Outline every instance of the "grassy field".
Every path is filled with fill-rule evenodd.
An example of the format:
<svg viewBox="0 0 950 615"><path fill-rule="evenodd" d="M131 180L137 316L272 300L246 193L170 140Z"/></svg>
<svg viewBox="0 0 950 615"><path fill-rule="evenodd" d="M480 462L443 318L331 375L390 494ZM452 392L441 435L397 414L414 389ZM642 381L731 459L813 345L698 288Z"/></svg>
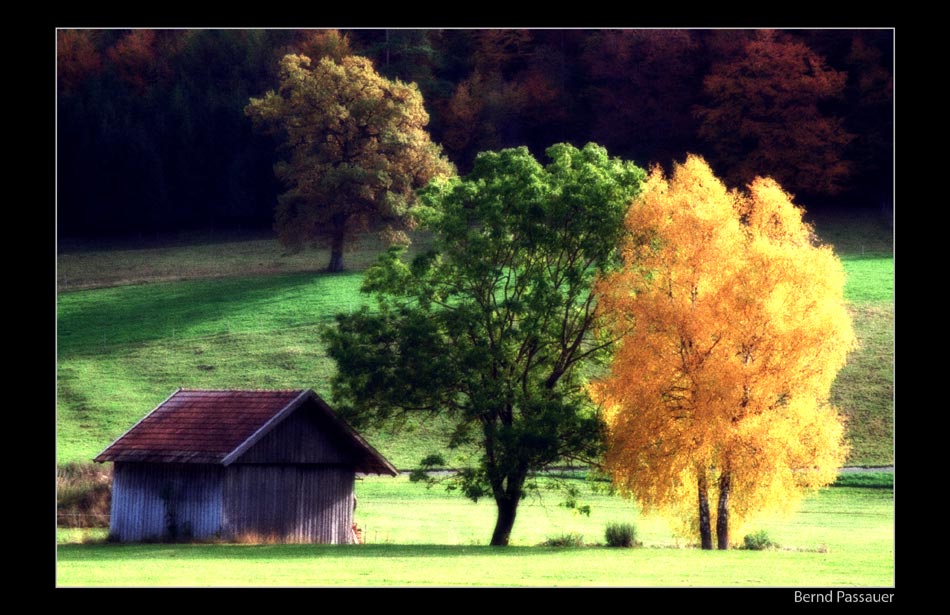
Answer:
<svg viewBox="0 0 950 615"><path fill-rule="evenodd" d="M593 506L589 517L561 507L558 492L542 488L542 497L528 498L521 506L510 549L485 547L495 512L490 502L475 503L401 479L369 478L357 483L359 502L357 515L368 544L349 546L277 545L147 545L61 544L58 549L57 582L59 586L611 586L887 586L894 585L894 501L886 476L870 477L871 486L828 488L806 498L796 515L750 525L749 530L765 529L781 548L764 551L703 552L676 540L662 520L641 517L634 506L616 496L586 491L585 500ZM634 522L642 548L613 550L600 545L607 522ZM562 533L581 533L587 546L579 548L536 547L547 538ZM62 531L61 540L66 541L77 532Z"/></svg>
<svg viewBox="0 0 950 615"><path fill-rule="evenodd" d="M318 339L320 328L330 324L334 313L358 307L361 274L322 275L298 273L269 276L182 281L62 293L59 300L58 391L57 441L59 462L87 461L179 386L183 388L312 388L327 395L333 368ZM439 444L433 440L442 430L438 421L406 426L399 431L377 430L372 441L400 467L409 467Z"/></svg>
<svg viewBox="0 0 950 615"><path fill-rule="evenodd" d="M820 213L809 217L822 241L833 245L841 257L847 272L846 298L849 302L859 345L838 377L832 391L832 400L847 416L849 423L848 432L852 447L851 464L875 464L893 458L894 440L895 277L894 272L893 229L877 214L860 215L846 210Z"/></svg>
<svg viewBox="0 0 950 615"><path fill-rule="evenodd" d="M363 299L358 292L362 270L382 247L375 239L365 239L348 257L353 274L326 275L316 272L326 261L325 251L286 257L276 241L256 237L215 241L186 237L134 250L127 245L112 245L107 251L73 244L59 254L57 450L58 462L87 461L177 388L313 388L328 397L333 367L317 338L336 312L355 309ZM875 465L893 463L894 272L892 256L886 252L890 232L878 222L834 218L815 221L820 235L832 237L846 249L841 251L848 274L847 292L861 345L835 383L834 400L848 417L852 464ZM440 447L441 421L408 424L400 430L370 430L366 436L400 468L411 468L425 455Z"/></svg>
<svg viewBox="0 0 950 615"><path fill-rule="evenodd" d="M823 210L819 209L806 213L805 219L815 227L816 233L823 243L832 245L839 254L857 258L878 257L892 257L894 248L893 238L894 233L893 220L885 220L880 211L870 210L840 209Z"/></svg>
<svg viewBox="0 0 950 615"><path fill-rule="evenodd" d="M93 243L72 241L60 246L57 273L58 290L64 291L201 278L228 277L236 275L271 275L287 273L318 272L326 268L329 258L329 250L313 249L293 254L287 252L268 231L249 233L205 234L181 234ZM353 270L360 271L371 265L385 246L376 234L361 237L346 254L346 265ZM416 234L416 247L426 244L426 238Z"/></svg>

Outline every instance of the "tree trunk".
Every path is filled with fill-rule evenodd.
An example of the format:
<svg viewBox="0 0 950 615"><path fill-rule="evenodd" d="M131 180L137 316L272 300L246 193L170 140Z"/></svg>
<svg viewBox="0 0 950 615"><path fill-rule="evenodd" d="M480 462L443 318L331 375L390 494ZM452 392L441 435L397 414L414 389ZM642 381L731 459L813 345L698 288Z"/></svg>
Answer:
<svg viewBox="0 0 950 615"><path fill-rule="evenodd" d="M511 532L516 518L517 508L520 502L527 473L526 469L520 468L507 475L501 480L493 483L492 487L498 512L495 526L490 544L492 546L508 546Z"/></svg>
<svg viewBox="0 0 950 615"><path fill-rule="evenodd" d="M515 521L518 503L517 499L513 500L506 497L500 500L496 499L498 512L495 526L490 544L492 546L507 546L509 543L510 535Z"/></svg>
<svg viewBox="0 0 950 615"><path fill-rule="evenodd" d="M701 541L701 548L705 550L712 550L712 543L710 517L708 498L707 480L704 472L699 476L698 487L699 521L699 525Z"/></svg>
<svg viewBox="0 0 950 615"><path fill-rule="evenodd" d="M344 271L343 251L344 245L344 235L342 231L338 233L335 233L331 240L331 251L330 260L327 271L333 273Z"/></svg>
<svg viewBox="0 0 950 615"><path fill-rule="evenodd" d="M731 485L731 474L724 471L720 478L719 485L719 495L717 515L717 545L719 550L729 550L729 517L728 502Z"/></svg>

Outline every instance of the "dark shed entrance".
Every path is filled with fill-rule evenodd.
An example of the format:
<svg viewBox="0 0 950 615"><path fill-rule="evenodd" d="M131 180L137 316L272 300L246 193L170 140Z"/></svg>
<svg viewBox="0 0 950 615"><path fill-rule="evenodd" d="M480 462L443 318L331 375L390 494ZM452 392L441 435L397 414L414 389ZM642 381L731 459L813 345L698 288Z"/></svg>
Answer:
<svg viewBox="0 0 950 615"><path fill-rule="evenodd" d="M344 421L312 390L282 391L178 390L96 457L95 462L114 462L110 532L118 541L220 537L227 539L245 537L292 542L339 544L353 542L354 479L357 473L397 475L397 470Z"/></svg>

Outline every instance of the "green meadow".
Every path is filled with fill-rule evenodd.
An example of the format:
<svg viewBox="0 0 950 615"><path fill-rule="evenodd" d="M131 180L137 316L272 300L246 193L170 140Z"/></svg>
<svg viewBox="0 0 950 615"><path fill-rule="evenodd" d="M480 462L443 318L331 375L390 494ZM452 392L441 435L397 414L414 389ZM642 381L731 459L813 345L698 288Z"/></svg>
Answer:
<svg viewBox="0 0 950 615"><path fill-rule="evenodd" d="M589 517L564 507L558 490L548 484L522 502L511 548L486 547L495 509L490 501L473 502L399 478L368 478L357 482L357 517L368 543L361 545L275 545L189 544L112 545L95 539L86 544L61 544L58 549L57 586L625 586L629 587L740 586L890 586L894 584L894 505L891 475L877 474L859 486L832 486L806 498L795 515L750 523L748 530L765 530L779 546L768 550L702 551L676 538L662 519L642 516L635 506L621 498L582 487L583 499L592 506ZM603 547L605 526L610 521L634 523L641 547L628 549ZM568 533L581 535L585 547L539 547L546 539ZM79 530L61 530L61 543L79 540Z"/></svg>

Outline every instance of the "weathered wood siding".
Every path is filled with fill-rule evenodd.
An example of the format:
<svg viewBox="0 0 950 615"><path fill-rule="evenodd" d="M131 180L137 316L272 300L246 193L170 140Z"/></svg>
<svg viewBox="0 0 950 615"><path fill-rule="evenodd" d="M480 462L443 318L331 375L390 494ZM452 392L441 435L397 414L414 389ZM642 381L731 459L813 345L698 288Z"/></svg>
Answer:
<svg viewBox="0 0 950 615"><path fill-rule="evenodd" d="M334 440L328 433L336 433L324 426L328 419L312 411L312 404L308 404L283 421L244 453L236 463L353 463L353 452L349 447Z"/></svg>
<svg viewBox="0 0 950 615"><path fill-rule="evenodd" d="M344 544L351 542L353 515L353 490L355 475L351 468L320 465L275 465L235 464L226 468L224 483L224 510L223 527L225 535L232 538L245 535L263 539L271 538L285 542Z"/></svg>
<svg viewBox="0 0 950 615"><path fill-rule="evenodd" d="M138 541L171 537L172 532L179 539L190 537L203 538L216 534L221 528L223 468L218 465L116 462L114 467L110 527L111 534L120 541Z"/></svg>
<svg viewBox="0 0 950 615"><path fill-rule="evenodd" d="M350 542L352 534L354 473L352 449L329 435L337 432L326 425L327 419L308 404L283 421L226 469L224 489L224 512L223 527L226 534L233 537L244 534L290 542L339 544Z"/></svg>

